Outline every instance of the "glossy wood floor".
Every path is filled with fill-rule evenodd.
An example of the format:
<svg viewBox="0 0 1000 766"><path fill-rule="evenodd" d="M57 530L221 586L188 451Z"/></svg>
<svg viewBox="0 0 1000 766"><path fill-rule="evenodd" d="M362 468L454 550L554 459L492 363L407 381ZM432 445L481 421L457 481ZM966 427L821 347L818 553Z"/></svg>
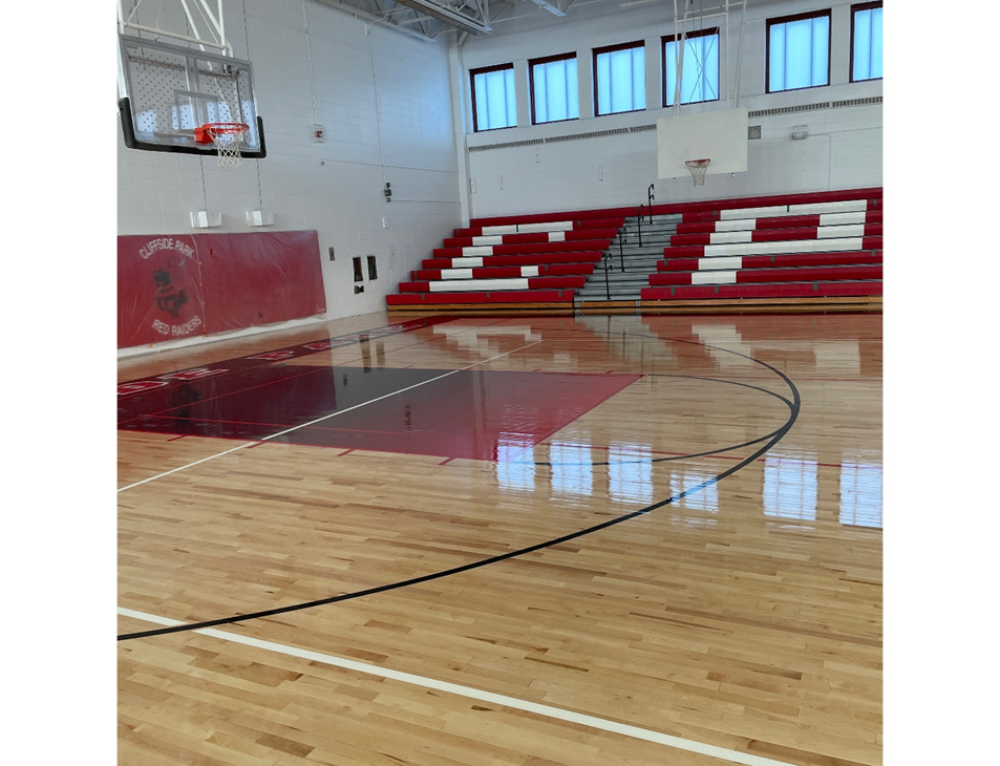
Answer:
<svg viewBox="0 0 1000 766"><path fill-rule="evenodd" d="M493 766L881 764L882 550L882 328L880 315L449 318L449 321L294 358L294 367L369 370L381 398L310 427L323 439L303 444L307 403L294 390L258 387L271 435L242 439L120 429L119 763ZM133 381L389 325L384 313L120 362L119 381ZM190 413L201 434L230 419L227 393ZM586 411L572 409L580 387L600 388L599 376L628 374ZM279 611L205 630L142 636L166 627ZM434 371L408 391L384 393L401 370ZM479 459L441 453L448 439L475 446ZM407 453L385 448L384 433L407 433ZM449 422L432 436L413 438L414 423ZM547 390L544 402L511 395L512 380L525 392ZM302 609L296 606L373 589L378 592ZM292 425L271 417L303 404ZM380 450L352 447L379 431Z"/></svg>

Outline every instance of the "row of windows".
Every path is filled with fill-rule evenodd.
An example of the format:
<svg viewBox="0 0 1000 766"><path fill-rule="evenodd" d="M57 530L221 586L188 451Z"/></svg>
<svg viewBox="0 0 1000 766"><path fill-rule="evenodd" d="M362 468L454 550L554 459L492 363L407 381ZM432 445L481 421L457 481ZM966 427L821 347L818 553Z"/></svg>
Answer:
<svg viewBox="0 0 1000 766"><path fill-rule="evenodd" d="M831 10L767 19L766 93L828 85L830 81ZM677 102L678 85L681 105L720 100L720 31L718 27L686 33L682 51L676 35L662 37L663 84L662 105L667 108ZM594 104L598 116L646 109L644 41L593 49ZM532 125L579 118L576 53L569 53L528 61ZM471 70L473 127L476 132L517 126L513 63L500 65ZM855 82L882 78L882 0L852 6L850 81ZM678 68L682 74L677 83Z"/></svg>

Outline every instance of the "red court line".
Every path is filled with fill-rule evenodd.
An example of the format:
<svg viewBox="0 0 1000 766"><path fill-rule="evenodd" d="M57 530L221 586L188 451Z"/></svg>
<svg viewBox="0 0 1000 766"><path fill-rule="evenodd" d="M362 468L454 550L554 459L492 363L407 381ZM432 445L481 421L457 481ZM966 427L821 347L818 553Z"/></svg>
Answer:
<svg viewBox="0 0 1000 766"><path fill-rule="evenodd" d="M450 457L445 460L439 463L438 465L441 466L445 465L456 459L457 458L451 457Z"/></svg>

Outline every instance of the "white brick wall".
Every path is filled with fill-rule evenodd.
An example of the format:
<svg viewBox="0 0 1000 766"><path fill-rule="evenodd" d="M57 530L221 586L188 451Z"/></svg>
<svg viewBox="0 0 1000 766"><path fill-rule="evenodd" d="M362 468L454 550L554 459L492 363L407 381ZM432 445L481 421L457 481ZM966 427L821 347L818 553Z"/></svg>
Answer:
<svg viewBox="0 0 1000 766"><path fill-rule="evenodd" d="M693 187L690 178L657 179L656 131L626 134L561 143L469 152L466 157L471 189L467 213L471 217L645 203L647 185L655 183L656 204L722 197L874 186L882 184L882 109L879 105L821 110L751 119L750 125L762 125L762 140L748 141L748 172L734 175L709 175L704 187ZM651 124L674 111L660 108L660 36L674 33L671 14L661 6L622 10L612 16L579 20L568 26L555 19L541 27L467 40L457 56L467 80L467 69L514 61L518 91L518 128L461 136L468 147ZM850 1L795 0L748 5L738 105L754 110L882 95L882 81L849 84ZM527 59L577 49L580 72L590 72L592 47L636 40L647 40L647 72L655 74L655 82L647 76L647 111L594 118L591 88L581 88L580 120L532 127L528 111ZM765 19L832 7L831 86L765 95ZM735 87L739 13L730 16L731 84ZM790 140L791 126L808 124L810 137L802 142ZM727 108L723 101L683 108L685 113ZM468 125L469 97L462 99ZM725 25L718 18L704 25Z"/></svg>
<svg viewBox="0 0 1000 766"><path fill-rule="evenodd" d="M317 229L329 319L384 310L384 299L460 220L458 161L453 126L447 43L419 41L379 26L370 26L339 10L312 0L228 0L225 5L226 26L237 57L253 62L258 109L265 123L268 156L230 172L217 169L214 159L125 149L119 130L119 234L161 234L190 232L189 212L204 209L223 215L221 232ZM185 31L181 5L173 0L143 0L137 22ZM245 211L257 209L275 213L275 225L261 230L246 226ZM365 293L355 296L351 258L363 257ZM365 257L371 253L378 258L379 280L369 282ZM308 129L317 122L326 128L326 141L315 143ZM393 185L392 203L385 202L382 192L385 179ZM328 261L328 247L336 247L336 262Z"/></svg>

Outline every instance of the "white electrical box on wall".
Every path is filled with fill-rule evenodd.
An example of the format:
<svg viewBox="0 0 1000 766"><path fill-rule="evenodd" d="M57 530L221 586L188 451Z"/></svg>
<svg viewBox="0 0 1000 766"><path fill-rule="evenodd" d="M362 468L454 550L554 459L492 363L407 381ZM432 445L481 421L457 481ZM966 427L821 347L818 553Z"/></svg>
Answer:
<svg viewBox="0 0 1000 766"><path fill-rule="evenodd" d="M246 218L248 226L259 227L274 225L274 212L267 212L260 210L246 211Z"/></svg>
<svg viewBox="0 0 1000 766"><path fill-rule="evenodd" d="M192 228L199 229L220 227L222 222L222 213L212 213L203 210L201 211L192 211L190 214L190 223Z"/></svg>

